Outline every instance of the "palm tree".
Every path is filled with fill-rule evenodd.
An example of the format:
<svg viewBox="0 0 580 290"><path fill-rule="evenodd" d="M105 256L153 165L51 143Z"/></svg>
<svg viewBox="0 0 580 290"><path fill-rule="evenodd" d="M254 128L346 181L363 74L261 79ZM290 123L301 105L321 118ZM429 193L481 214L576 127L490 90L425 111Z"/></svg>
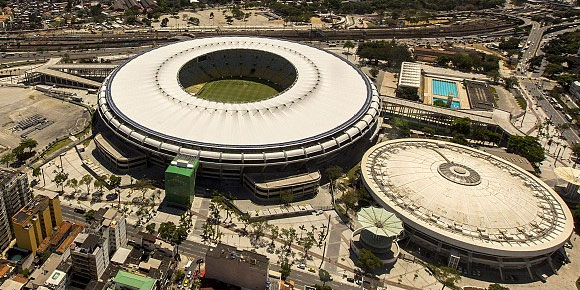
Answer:
<svg viewBox="0 0 580 290"><path fill-rule="evenodd" d="M9 165L17 160L16 156L13 152L9 152L3 156L0 160L0 162L5 164L5 167L9 167Z"/></svg>
<svg viewBox="0 0 580 290"><path fill-rule="evenodd" d="M306 230L306 228L304 225L300 225L299 228L301 232L300 233L300 239L302 239L303 230L304 231Z"/></svg>
<svg viewBox="0 0 580 290"><path fill-rule="evenodd" d="M87 174L81 178L81 179L80 183L85 185L87 189L87 195L90 194L90 187L93 180L93 177L91 175Z"/></svg>
<svg viewBox="0 0 580 290"><path fill-rule="evenodd" d="M343 47L344 48L346 48L348 53L350 54L350 49L354 48L355 46L354 42L350 41L352 40L348 40L344 42Z"/></svg>
<svg viewBox="0 0 580 290"><path fill-rule="evenodd" d="M26 138L21 140L20 145L21 146L24 148L28 148L30 153L38 144L39 143L35 140L31 138Z"/></svg>
<svg viewBox="0 0 580 290"><path fill-rule="evenodd" d="M72 189L73 189L73 197L76 192L80 184L76 178L71 178L66 182L66 186Z"/></svg>
<svg viewBox="0 0 580 290"><path fill-rule="evenodd" d="M279 229L278 227L274 225L275 226L271 226L270 229L271 245L274 246L275 242L275 241L278 237L279 233Z"/></svg>

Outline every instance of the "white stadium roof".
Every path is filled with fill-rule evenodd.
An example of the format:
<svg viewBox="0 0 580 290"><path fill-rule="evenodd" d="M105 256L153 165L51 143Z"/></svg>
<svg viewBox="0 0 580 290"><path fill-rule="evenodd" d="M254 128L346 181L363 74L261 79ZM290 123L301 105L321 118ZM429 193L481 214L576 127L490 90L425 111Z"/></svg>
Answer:
<svg viewBox="0 0 580 290"><path fill-rule="evenodd" d="M110 76L100 97L100 108L106 101L105 117L121 130L141 141L153 135L157 141L148 141L159 148L166 139L174 140L178 143L202 144L225 148L238 146L255 148L302 144L324 138L353 127L364 118L370 107L378 107L375 89L361 72L349 63L326 51L294 42L273 39L244 37L218 37L197 39L164 46L139 55L123 65ZM279 55L294 65L298 76L294 85L273 98L251 103L219 103L197 98L183 89L177 77L179 71L188 61L214 51L227 49L243 49L262 50ZM170 151L179 150L173 146Z"/></svg>
<svg viewBox="0 0 580 290"><path fill-rule="evenodd" d="M377 144L366 152L361 165L364 183L379 204L398 215L406 224L419 231L446 243L475 252L508 257L526 257L550 253L563 245L572 233L573 223L570 211L560 197L547 185L531 174L500 158L472 148L447 142L422 139L398 139Z"/></svg>

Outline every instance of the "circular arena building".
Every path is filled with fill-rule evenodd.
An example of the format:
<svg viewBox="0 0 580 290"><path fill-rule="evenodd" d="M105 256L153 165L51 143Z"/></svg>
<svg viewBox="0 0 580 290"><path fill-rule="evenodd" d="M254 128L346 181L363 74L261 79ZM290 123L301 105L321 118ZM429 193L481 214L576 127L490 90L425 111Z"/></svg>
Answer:
<svg viewBox="0 0 580 290"><path fill-rule="evenodd" d="M153 49L131 59L112 72L106 79L99 92L98 107L100 117L111 131L127 144L146 153L149 162L167 164L175 155L182 154L199 158L202 176L239 179L246 172L289 171L316 167L358 141L375 135L380 107L378 92L369 79L361 70L339 56L324 50L296 42L256 37L212 37L181 42Z"/></svg>
<svg viewBox="0 0 580 290"><path fill-rule="evenodd" d="M408 239L426 251L447 260L450 266L466 269L471 276L472 271L488 268L499 269L502 279L506 269L528 268L527 273L532 276L531 266L546 262L553 267L551 256L561 250L572 234L573 224L571 212L561 198L550 187L533 175L505 160L475 149L449 142L421 139L398 139L377 144L365 153L361 165L363 181L368 191L381 206L397 215L404 223Z"/></svg>

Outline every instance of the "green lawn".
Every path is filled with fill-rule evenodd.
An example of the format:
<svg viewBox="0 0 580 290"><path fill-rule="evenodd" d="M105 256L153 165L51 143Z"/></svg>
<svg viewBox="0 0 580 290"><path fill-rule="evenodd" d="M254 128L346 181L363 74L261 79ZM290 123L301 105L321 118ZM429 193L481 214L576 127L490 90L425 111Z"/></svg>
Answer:
<svg viewBox="0 0 580 290"><path fill-rule="evenodd" d="M206 83L195 95L200 98L217 102L234 103L255 102L270 98L279 92L266 84L247 80L217 80ZM186 91L195 91L195 89L189 90L189 87Z"/></svg>

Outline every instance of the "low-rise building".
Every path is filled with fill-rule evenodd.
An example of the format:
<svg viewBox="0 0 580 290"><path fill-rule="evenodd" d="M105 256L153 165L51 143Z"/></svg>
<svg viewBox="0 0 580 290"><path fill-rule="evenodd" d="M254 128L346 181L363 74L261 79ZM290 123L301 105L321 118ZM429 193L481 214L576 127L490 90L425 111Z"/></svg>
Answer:
<svg viewBox="0 0 580 290"><path fill-rule="evenodd" d="M41 266L33 271L30 275L29 280L26 285L26 288L32 289L36 289L39 287L44 286L49 279L51 275L58 267L63 261L64 257L61 255L53 253L46 260Z"/></svg>
<svg viewBox="0 0 580 290"><path fill-rule="evenodd" d="M5 290L18 290L23 289L24 285L23 283L16 281L12 279L7 279L7 280L3 282L0 286L0 289Z"/></svg>
<svg viewBox="0 0 580 290"><path fill-rule="evenodd" d="M44 285L47 288L51 290L64 290L66 289L67 281L67 276L65 272L58 270L54 270L51 274L46 281Z"/></svg>
<svg viewBox="0 0 580 290"><path fill-rule="evenodd" d="M235 247L219 243L216 247L209 249L206 254L205 265L205 278L212 279L240 287L244 289L253 289L260 290L265 289L268 280L269 266L269 260L266 256L246 250L239 250Z"/></svg>
<svg viewBox="0 0 580 290"><path fill-rule="evenodd" d="M157 289L156 286L156 279L151 278L144 276L135 274L120 270L117 274L114 279L114 289L123 290L153 290Z"/></svg>

